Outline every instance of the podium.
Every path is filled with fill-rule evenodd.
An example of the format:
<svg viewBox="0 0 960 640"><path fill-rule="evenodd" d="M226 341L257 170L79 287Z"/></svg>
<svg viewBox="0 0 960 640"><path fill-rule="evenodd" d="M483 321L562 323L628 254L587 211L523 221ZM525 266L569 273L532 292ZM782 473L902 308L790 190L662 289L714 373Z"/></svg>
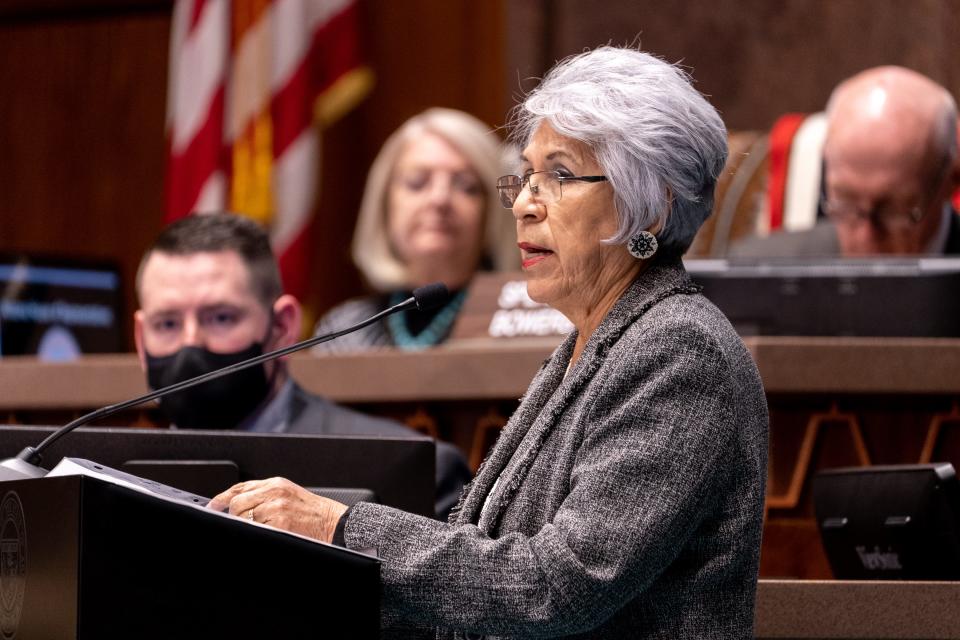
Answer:
<svg viewBox="0 0 960 640"><path fill-rule="evenodd" d="M208 510L86 476L67 476L0 482L0 637L21 640L280 638L290 639L326 637L377 638L379 633L379 563L378 559Z"/></svg>

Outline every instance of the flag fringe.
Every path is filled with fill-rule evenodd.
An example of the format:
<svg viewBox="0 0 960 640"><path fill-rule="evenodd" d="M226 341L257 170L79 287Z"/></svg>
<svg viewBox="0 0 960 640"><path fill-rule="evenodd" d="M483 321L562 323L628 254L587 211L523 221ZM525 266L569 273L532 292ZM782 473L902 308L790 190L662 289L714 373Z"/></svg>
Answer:
<svg viewBox="0 0 960 640"><path fill-rule="evenodd" d="M314 118L323 127L330 126L359 104L371 91L375 83L375 76L370 68L363 66L351 70L341 76L327 89L317 97L314 103Z"/></svg>

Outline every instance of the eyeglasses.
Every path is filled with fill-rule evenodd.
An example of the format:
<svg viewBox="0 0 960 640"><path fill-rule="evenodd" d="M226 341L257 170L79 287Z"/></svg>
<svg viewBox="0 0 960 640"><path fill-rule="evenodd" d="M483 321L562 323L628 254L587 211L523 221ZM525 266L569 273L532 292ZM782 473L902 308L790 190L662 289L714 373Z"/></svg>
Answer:
<svg viewBox="0 0 960 640"><path fill-rule="evenodd" d="M820 202L821 210L836 223L856 223L868 221L890 232L900 232L908 229L922 220L925 214L924 208L915 206L905 211L899 208L885 207L872 210L863 210L852 202L841 200L829 200L826 196L822 196Z"/></svg>
<svg viewBox="0 0 960 640"><path fill-rule="evenodd" d="M889 206L865 211L849 200L829 200L825 194L820 197L820 209L835 222L844 223L857 223L867 221L882 228L889 233L895 233L907 231L923 219L933 200L927 199L925 205L916 205L906 210L902 207ZM929 185L929 194L937 194L942 189L949 174L952 164L948 156L944 161L942 166L935 174Z"/></svg>
<svg viewBox="0 0 960 640"><path fill-rule="evenodd" d="M529 173L523 176L513 175L507 175L499 177L496 185L502 206L508 209L512 209L516 200L525 187L529 185L531 197L541 204L546 205L552 204L562 199L562 186L564 182L572 181L591 182L599 182L608 180L607 176L563 176L557 171L541 171Z"/></svg>

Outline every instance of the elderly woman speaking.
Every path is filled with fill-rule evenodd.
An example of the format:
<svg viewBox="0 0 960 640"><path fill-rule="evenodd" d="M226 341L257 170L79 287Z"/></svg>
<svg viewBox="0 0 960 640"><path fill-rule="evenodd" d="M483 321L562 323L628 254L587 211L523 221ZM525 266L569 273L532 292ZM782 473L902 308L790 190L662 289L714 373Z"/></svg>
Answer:
<svg viewBox="0 0 960 640"><path fill-rule="evenodd" d="M382 624L437 628L440 637L489 636L540 638L576 634L591 638L750 638L761 533L767 448L767 413L761 382L751 357L725 317L697 291L679 260L711 208L715 183L726 157L725 129L719 116L677 68L636 50L605 47L560 62L517 110L514 135L523 148L521 174L500 177L497 185L503 204L512 209L530 296L563 312L577 328L539 369L520 405L447 524L375 504L359 503L348 509L280 479L243 483L216 497L212 506L356 549L375 547L382 560Z"/></svg>

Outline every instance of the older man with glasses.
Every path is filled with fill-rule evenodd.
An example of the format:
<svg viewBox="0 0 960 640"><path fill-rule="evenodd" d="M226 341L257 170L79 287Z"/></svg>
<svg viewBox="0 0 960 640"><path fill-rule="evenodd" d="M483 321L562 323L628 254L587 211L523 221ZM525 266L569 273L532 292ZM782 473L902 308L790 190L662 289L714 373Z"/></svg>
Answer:
<svg viewBox="0 0 960 640"><path fill-rule="evenodd" d="M776 234L765 239L751 239L733 247L734 256L847 257L892 254L960 254L960 221L949 200L960 181L960 166L957 162L957 107L947 90L923 75L901 67L886 66L866 70L839 84L827 104L827 135L824 146L823 190L820 209L824 218L810 231Z"/></svg>

